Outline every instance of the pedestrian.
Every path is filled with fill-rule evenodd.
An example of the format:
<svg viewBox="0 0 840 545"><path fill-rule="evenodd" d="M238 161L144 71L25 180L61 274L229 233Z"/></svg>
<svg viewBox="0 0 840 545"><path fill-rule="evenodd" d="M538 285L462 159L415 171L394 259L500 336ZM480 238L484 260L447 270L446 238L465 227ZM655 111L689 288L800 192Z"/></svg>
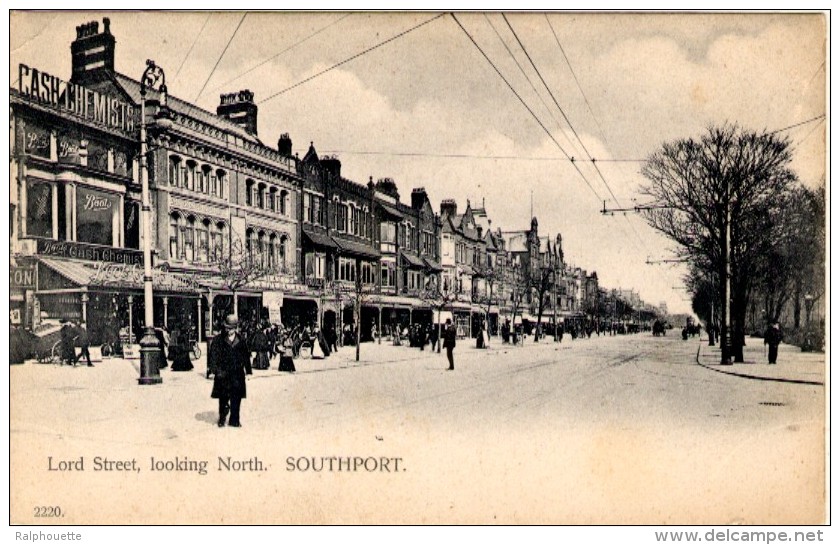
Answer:
<svg viewBox="0 0 840 545"><path fill-rule="evenodd" d="M447 356L449 363L448 370L454 370L454 358L453 351L456 345L456 329L452 323L451 319L447 318L444 332L443 333L443 347L446 348Z"/></svg>
<svg viewBox="0 0 840 545"><path fill-rule="evenodd" d="M768 358L768 364L777 364L778 347L783 337L778 321L773 321L764 333L764 344L769 345Z"/></svg>
<svg viewBox="0 0 840 545"><path fill-rule="evenodd" d="M61 343L61 359L63 364L71 365L75 365L76 359L75 348L74 344L75 340L75 334L73 324L64 321L60 331Z"/></svg>
<svg viewBox="0 0 840 545"><path fill-rule="evenodd" d="M253 366L254 369L267 370L270 366L269 358L268 351L269 353L268 337L264 331L260 328L257 328L249 338L248 342L250 351L254 351L256 355Z"/></svg>
<svg viewBox="0 0 840 545"><path fill-rule="evenodd" d="M219 400L219 415L218 426L223 427L229 412L230 414L229 425L233 427L241 427L240 416L240 410L241 400L246 398L246 375L252 374L250 354L245 341L241 338L238 331L239 323L237 318L233 315L229 315L225 318L224 327L224 333L215 337L209 349L208 360L209 373L214 374L214 381L211 397Z"/></svg>
<svg viewBox="0 0 840 545"><path fill-rule="evenodd" d="M338 336L334 325L329 325L326 329L324 333L325 338L328 349L331 352L337 352L337 344Z"/></svg>
<svg viewBox="0 0 840 545"><path fill-rule="evenodd" d="M189 349L187 336L182 331L179 326L175 326L171 335L164 335L169 338L167 342L169 349L169 354L173 362L171 370L177 372L193 370L193 365L189 357ZM167 331L163 329L164 334Z"/></svg>
<svg viewBox="0 0 840 545"><path fill-rule="evenodd" d="M90 345L88 333L85 324L77 322L75 327L76 339L76 343L81 349L78 355L75 356L74 363L78 363L79 359L83 356L86 358L88 367L93 367L89 350Z"/></svg>

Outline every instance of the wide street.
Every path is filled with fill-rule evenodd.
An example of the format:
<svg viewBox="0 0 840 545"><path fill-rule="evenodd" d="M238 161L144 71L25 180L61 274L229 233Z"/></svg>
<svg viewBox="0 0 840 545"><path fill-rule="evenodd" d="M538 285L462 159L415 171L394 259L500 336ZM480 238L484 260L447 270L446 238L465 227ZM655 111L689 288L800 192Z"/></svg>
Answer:
<svg viewBox="0 0 840 545"><path fill-rule="evenodd" d="M325 360L296 360L297 374L254 371L242 409L243 428L218 428L203 358L192 373L162 372L162 385L137 386L138 362L115 359L95 362L96 368L27 364L11 367L12 522L50 524L150 521L161 523L495 523L815 523L824 520L825 394L824 383L823 355L806 355L783 345L778 367L763 364L760 339L748 339L747 363L716 371L716 350L697 338L681 341L674 332L662 339L646 334L534 343L515 348L494 342L489 350L478 350L462 341L456 349L456 371L446 371L446 355L404 347L362 344L362 362L354 362L352 346ZM61 506L61 518L33 518L35 506ZM128 471L102 470L102 459L137 462ZM171 471L153 470L151 459L174 462Z"/></svg>

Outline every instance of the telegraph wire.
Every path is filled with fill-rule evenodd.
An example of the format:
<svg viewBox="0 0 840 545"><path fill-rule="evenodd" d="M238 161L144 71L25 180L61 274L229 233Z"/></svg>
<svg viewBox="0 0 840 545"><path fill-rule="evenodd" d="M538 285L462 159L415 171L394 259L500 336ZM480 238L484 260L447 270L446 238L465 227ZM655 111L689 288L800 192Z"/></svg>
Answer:
<svg viewBox="0 0 840 545"><path fill-rule="evenodd" d="M549 27L562 54L578 88L592 117L596 124L602 136L606 144L607 139L605 133L588 100L584 92L576 74L564 49L549 19L547 14L544 14Z"/></svg>
<svg viewBox="0 0 840 545"><path fill-rule="evenodd" d="M193 101L195 103L203 92L221 61L241 26L248 12L244 12L236 28L227 43L225 47L203 85L201 89Z"/></svg>
<svg viewBox="0 0 840 545"><path fill-rule="evenodd" d="M454 13L449 13L467 37L478 50L491 66L497 74L505 83L540 126L543 130L572 164L591 191L595 194L599 201L602 200L600 196L574 161L563 148L530 107L508 81L475 40L463 26L457 18Z"/></svg>
<svg viewBox="0 0 840 545"><path fill-rule="evenodd" d="M573 162L573 159L568 157L523 156L511 155L489 155L467 154L449 154L414 152L384 151L376 150L324 150L323 153L332 154L365 155L428 158L461 159L511 160L534 161L554 161ZM604 159L597 162L645 162L647 159Z"/></svg>
<svg viewBox="0 0 840 545"><path fill-rule="evenodd" d="M286 48L245 71L221 84L214 87L213 89L218 89L231 83L261 67L287 52L299 46L353 14L354 13L347 13L338 19L321 28L315 32L307 36L303 39Z"/></svg>
<svg viewBox="0 0 840 545"><path fill-rule="evenodd" d="M820 115L812 118L786 127L769 132L768 134L774 134L792 129L818 120L826 118L825 114Z"/></svg>
<svg viewBox="0 0 840 545"><path fill-rule="evenodd" d="M592 158L583 142L563 109L560 105L553 93L522 42L515 31L504 13L501 14L503 18L528 59L532 67L549 93L552 99L564 118L583 149L590 162ZM601 178L605 186L612 197L617 203L617 198L593 160L593 165Z"/></svg>
<svg viewBox="0 0 840 545"><path fill-rule="evenodd" d="M177 79L186 61L190 55L194 48L198 40L202 34L206 27L213 12L209 12L201 28L195 38L192 44L180 64L173 79Z"/></svg>
<svg viewBox="0 0 840 545"><path fill-rule="evenodd" d="M272 99L312 80L328 72L370 52L407 34L445 15L445 13L441 13L392 37L366 49L315 74L302 80L295 84L273 94L257 103L262 104Z"/></svg>
<svg viewBox="0 0 840 545"><path fill-rule="evenodd" d="M547 14L544 14L547 23L563 56L577 86L584 100L589 112L596 124L604 141L605 145L608 144L608 139L597 117L594 112L588 99L580 83L568 57L555 31ZM647 250L646 244L637 231L630 219L625 215L626 220L631 227L635 235ZM593 167L597 170L599 175L607 186L609 190L609 186L597 165L594 158L589 157L593 163ZM615 201L615 195L610 191L611 194Z"/></svg>
<svg viewBox="0 0 840 545"><path fill-rule="evenodd" d="M823 124L825 120L824 119L819 123L815 124L803 138L798 142L797 142L796 146L799 146L805 142L815 131L818 128Z"/></svg>
<svg viewBox="0 0 840 545"><path fill-rule="evenodd" d="M528 82L532 89L543 105L548 113L560 129L567 142L574 148L575 145L564 131L561 123L556 117L542 96L537 90L531 79L527 74L524 69L516 58L512 51L502 37L486 13L485 12L484 16L489 25L496 34L506 50L517 66L522 74Z"/></svg>

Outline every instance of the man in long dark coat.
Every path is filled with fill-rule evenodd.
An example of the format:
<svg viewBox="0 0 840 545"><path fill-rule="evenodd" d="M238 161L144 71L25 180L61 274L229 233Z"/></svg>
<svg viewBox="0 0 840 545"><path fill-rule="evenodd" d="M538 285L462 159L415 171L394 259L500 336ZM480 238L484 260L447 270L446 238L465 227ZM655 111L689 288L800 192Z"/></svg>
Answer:
<svg viewBox="0 0 840 545"><path fill-rule="evenodd" d="M448 370L454 370L454 358L453 351L456 345L456 336L457 334L455 326L452 324L451 319L447 318L445 328L443 334L443 347L446 349L447 357L449 364Z"/></svg>
<svg viewBox="0 0 840 545"><path fill-rule="evenodd" d="M783 336L779 326L778 322L774 321L770 325L765 332L764 339L764 344L769 345L768 356L768 364L777 364L778 347L782 340Z"/></svg>
<svg viewBox="0 0 840 545"><path fill-rule="evenodd" d="M228 424L233 427L240 427L240 408L241 400L246 397L246 374L252 374L250 358L250 352L245 342L238 333L238 319L232 315L228 315L225 320L224 327L225 331L223 335L218 335L212 342L209 350L208 361L209 372L214 375L214 381L211 397L219 400L219 415L218 426L223 427L229 411L230 417Z"/></svg>

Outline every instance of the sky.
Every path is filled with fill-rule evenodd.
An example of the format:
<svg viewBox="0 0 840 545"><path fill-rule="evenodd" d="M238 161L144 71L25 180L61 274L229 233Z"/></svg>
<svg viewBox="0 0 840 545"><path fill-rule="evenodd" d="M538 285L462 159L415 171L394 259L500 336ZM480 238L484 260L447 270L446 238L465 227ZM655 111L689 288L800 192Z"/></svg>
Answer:
<svg viewBox="0 0 840 545"><path fill-rule="evenodd" d="M643 160L670 140L700 136L709 125L731 122L750 130L777 130L810 121L784 131L795 147L792 167L804 184L814 187L825 177L825 120L826 106L826 20L822 14L770 13L505 13L462 13L437 17L438 12L322 12L318 13L240 12L12 12L10 23L10 84L16 85L18 63L24 63L68 80L71 73L70 46L78 24L108 16L116 39L116 69L138 80L149 58L165 69L169 93L214 112L221 93L250 89L259 107L259 139L273 148L282 133L289 133L301 157L312 141L319 153L339 156L344 177L357 181L393 177L406 203L413 187L425 187L436 210L443 199L455 199L461 211L467 202L485 206L495 229L526 230L536 215L541 235L562 234L566 262L597 273L603 288L636 289L648 304L666 302L671 312L690 312L689 296L683 289L683 265L646 263L671 258L673 246L633 212L602 215L601 207L624 208L647 202L639 191L646 181L639 173Z"/></svg>

